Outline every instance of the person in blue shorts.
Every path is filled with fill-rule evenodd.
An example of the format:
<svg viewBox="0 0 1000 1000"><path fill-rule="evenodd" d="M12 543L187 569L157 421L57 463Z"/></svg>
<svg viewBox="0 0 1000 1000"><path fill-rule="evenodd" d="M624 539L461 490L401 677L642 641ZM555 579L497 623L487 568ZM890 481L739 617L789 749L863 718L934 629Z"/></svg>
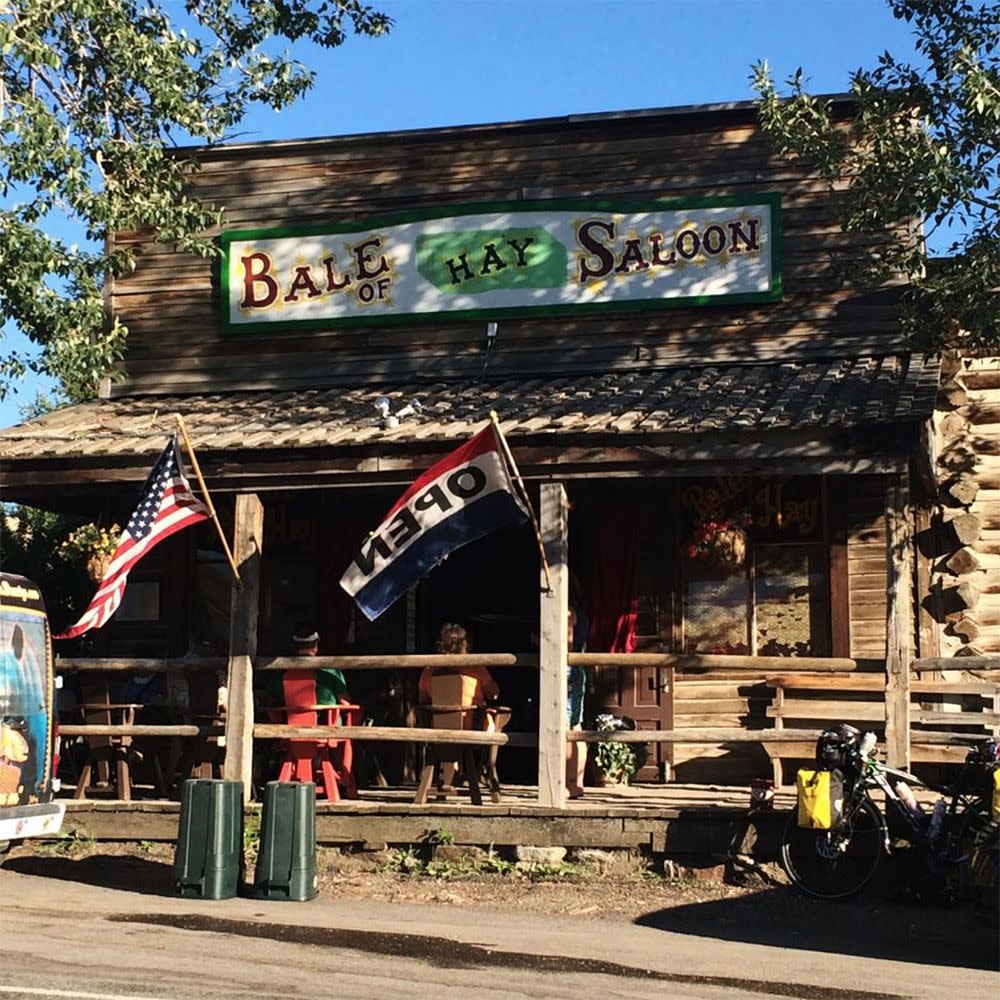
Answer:
<svg viewBox="0 0 1000 1000"><path fill-rule="evenodd" d="M574 666L567 666L567 725L570 730L582 729L584 699L586 683L586 673L584 667ZM568 797L572 799L581 797L584 792L584 775L587 753L587 744L580 742L567 742L566 759L567 763L566 782ZM574 608L570 606L568 616L568 648L575 651L578 643L574 641L577 623L577 614Z"/></svg>

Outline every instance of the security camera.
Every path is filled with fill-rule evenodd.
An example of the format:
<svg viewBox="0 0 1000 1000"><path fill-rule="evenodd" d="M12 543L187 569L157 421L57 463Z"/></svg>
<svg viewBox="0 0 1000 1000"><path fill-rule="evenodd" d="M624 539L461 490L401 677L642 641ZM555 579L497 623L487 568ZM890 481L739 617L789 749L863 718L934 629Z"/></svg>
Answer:
<svg viewBox="0 0 1000 1000"><path fill-rule="evenodd" d="M397 411L396 416L401 419L419 413L423 408L421 403L416 399L412 399Z"/></svg>

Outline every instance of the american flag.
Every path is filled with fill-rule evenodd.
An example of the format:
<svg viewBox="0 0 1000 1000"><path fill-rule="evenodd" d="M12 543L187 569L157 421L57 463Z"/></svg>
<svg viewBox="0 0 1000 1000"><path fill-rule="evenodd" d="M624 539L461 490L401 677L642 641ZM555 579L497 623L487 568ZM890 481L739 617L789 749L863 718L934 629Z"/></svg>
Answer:
<svg viewBox="0 0 1000 1000"><path fill-rule="evenodd" d="M207 507L195 497L184 474L175 439L171 439L153 468L145 484L139 504L129 520L95 595L87 609L77 623L54 639L72 639L92 629L102 627L115 612L121 603L130 570L146 553L167 537L210 516Z"/></svg>

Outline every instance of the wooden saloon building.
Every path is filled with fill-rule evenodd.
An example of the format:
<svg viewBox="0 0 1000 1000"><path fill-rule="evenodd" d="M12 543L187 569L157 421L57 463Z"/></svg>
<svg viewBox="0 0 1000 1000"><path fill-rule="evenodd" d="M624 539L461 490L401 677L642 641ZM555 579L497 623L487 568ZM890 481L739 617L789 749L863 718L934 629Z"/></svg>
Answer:
<svg viewBox="0 0 1000 1000"><path fill-rule="evenodd" d="M430 653L441 622L466 623L514 713L507 730L540 747L501 750L501 779L538 784L542 802L562 803L567 605L589 619L586 729L597 710L630 716L655 742L639 780L743 783L802 750L810 732L839 717L883 728L895 759L947 759L941 731L989 731L998 721L991 657L1000 647L1000 474L980 460L998 452L1000 370L989 360L945 363L902 337L894 288L846 288L833 273L835 259L869 249L838 228L838 193L772 151L747 103L189 150L192 192L226 209L221 262L183 255L137 231L114 236L136 254L135 271L109 288L109 308L131 329L122 374L95 399L0 432L3 499L122 521L180 412L244 571L233 593L209 527L181 533L135 569L122 612L74 653L93 669L95 658L171 660L194 653L228 659L227 770L246 778L253 738L253 676L288 652L292 625L313 618L322 636L321 655L346 658L352 694L387 741L412 722L415 655ZM337 582L368 533L414 477L484 426L495 410L537 509L552 568L553 588L545 593L531 527L505 529L453 555L375 623L356 613Z"/></svg>

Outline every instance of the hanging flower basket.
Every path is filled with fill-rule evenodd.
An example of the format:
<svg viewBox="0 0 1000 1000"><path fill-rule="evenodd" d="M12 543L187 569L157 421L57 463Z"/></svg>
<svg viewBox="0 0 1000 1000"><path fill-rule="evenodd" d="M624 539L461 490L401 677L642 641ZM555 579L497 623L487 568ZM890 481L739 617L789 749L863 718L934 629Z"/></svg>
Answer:
<svg viewBox="0 0 1000 1000"><path fill-rule="evenodd" d="M85 564L88 575L93 582L98 583L103 579L111 562L112 554L103 552L93 552L87 559Z"/></svg>
<svg viewBox="0 0 1000 1000"><path fill-rule="evenodd" d="M98 583L104 578L117 547L122 531L119 525L113 524L107 528L102 528L90 522L74 530L61 545L58 551L62 557L83 567L92 581Z"/></svg>
<svg viewBox="0 0 1000 1000"><path fill-rule="evenodd" d="M728 528L719 532L709 543L709 558L717 565L735 569L745 565L747 546L747 537L745 531L740 528Z"/></svg>
<svg viewBox="0 0 1000 1000"><path fill-rule="evenodd" d="M745 564L747 552L747 531L750 525L749 515L741 514L725 518L706 521L697 526L687 547L687 557L693 560L705 560L720 568L737 569Z"/></svg>

